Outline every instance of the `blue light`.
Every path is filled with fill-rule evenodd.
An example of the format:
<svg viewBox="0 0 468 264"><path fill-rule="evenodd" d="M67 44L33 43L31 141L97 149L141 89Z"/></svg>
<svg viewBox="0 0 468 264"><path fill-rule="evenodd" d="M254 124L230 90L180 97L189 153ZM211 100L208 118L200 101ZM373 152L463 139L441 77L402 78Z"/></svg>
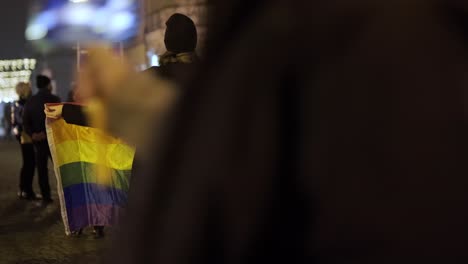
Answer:
<svg viewBox="0 0 468 264"><path fill-rule="evenodd" d="M55 12L51 11L47 11L42 13L37 16L36 20L35 20L37 24L40 24L48 27L49 28L56 26L57 22L57 15Z"/></svg>
<svg viewBox="0 0 468 264"><path fill-rule="evenodd" d="M74 25L87 25L90 21L94 15L95 11L95 7L91 5L85 3L82 3L78 4L70 4L65 7L63 11L63 19L67 24Z"/></svg>
<svg viewBox="0 0 468 264"><path fill-rule="evenodd" d="M130 7L134 4L134 0L108 0L107 5L106 3L106 8L116 10L120 10L125 9Z"/></svg>
<svg viewBox="0 0 468 264"><path fill-rule="evenodd" d="M138 34L140 20L138 9L139 3L135 0L44 0L46 5L39 6L39 11L29 23L26 32L27 40L40 40L44 38L45 42L36 42L39 43L55 43L69 44L77 42L92 42L101 40L117 42L128 40Z"/></svg>
<svg viewBox="0 0 468 264"><path fill-rule="evenodd" d="M127 30L133 26L134 24L135 19L133 14L129 12L118 12L120 13L113 14L111 18L110 19L109 25L109 29L111 33L119 33L123 31Z"/></svg>
<svg viewBox="0 0 468 264"><path fill-rule="evenodd" d="M32 24L27 27L25 35L27 40L38 40L42 39L47 35L48 31L48 27L41 24Z"/></svg>

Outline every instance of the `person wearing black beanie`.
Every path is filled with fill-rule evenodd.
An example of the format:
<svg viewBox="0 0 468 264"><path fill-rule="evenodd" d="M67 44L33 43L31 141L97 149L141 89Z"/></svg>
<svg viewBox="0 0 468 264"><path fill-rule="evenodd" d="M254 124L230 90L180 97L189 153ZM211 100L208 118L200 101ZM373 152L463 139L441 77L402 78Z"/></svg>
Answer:
<svg viewBox="0 0 468 264"><path fill-rule="evenodd" d="M193 21L188 17L182 14L176 13L171 16L166 23L167 28L166 29L164 42L167 50L174 53L194 52L197 46L197 39L198 41L197 31L196 27Z"/></svg>
<svg viewBox="0 0 468 264"><path fill-rule="evenodd" d="M167 52L161 56L160 61L161 66L165 66L172 63L185 64L189 64L198 60L197 56L195 52L198 40L198 36L196 27L192 19L182 14L176 13L170 17L166 23L166 30L164 40Z"/></svg>

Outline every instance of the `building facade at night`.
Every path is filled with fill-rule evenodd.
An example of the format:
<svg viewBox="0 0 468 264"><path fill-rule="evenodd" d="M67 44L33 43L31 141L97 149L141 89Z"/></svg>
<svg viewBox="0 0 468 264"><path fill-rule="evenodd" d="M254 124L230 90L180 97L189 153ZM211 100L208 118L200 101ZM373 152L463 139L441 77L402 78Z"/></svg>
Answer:
<svg viewBox="0 0 468 264"><path fill-rule="evenodd" d="M207 11L206 0L143 0L142 7L143 24L142 28L141 37L126 49L127 56L132 64L137 68L143 68L149 66L157 65L157 58L165 52L164 38L164 34L166 26L165 23L172 14L179 13L186 15L194 21L197 27L198 35L198 51L202 48L201 44L205 38L206 32L206 21L205 19Z"/></svg>
<svg viewBox="0 0 468 264"><path fill-rule="evenodd" d="M29 82L31 77L32 73L36 67L36 59L24 58L25 59L4 60L0 60L0 102L12 102L17 98L15 90L16 85L20 82Z"/></svg>
<svg viewBox="0 0 468 264"><path fill-rule="evenodd" d="M141 9L141 21L142 23L139 37L135 40L125 45L125 54L131 64L138 70L142 70L154 65L158 65L158 57L166 51L164 43L165 23L172 14L179 13L186 15L194 21L197 27L198 35L198 52L201 54L202 44L205 38L206 30L206 23L205 19L207 11L206 0L139 0ZM34 76L38 74L44 74L50 77L53 81L54 88L53 92L65 100L73 82L76 77L77 63L76 49L73 47L63 48L49 52L39 51L30 44L27 44L24 49L24 54L26 58L35 58L35 68L28 70L28 75L21 76L21 81L30 80L35 92ZM17 79L12 79L9 77L18 73L7 73L5 67L3 71L0 64L1 77L0 80L0 101L11 101L17 99L12 82ZM10 60L16 63L17 60Z"/></svg>

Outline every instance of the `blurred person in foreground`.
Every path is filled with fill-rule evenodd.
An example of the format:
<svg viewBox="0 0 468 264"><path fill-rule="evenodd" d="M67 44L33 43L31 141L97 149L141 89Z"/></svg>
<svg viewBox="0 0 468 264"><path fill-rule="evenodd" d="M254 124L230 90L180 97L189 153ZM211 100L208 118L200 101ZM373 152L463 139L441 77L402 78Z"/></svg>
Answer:
<svg viewBox="0 0 468 264"><path fill-rule="evenodd" d="M33 180L35 169L35 160L33 142L30 136L23 130L23 118L24 106L31 96L32 93L30 83L21 82L16 85L16 92L19 97L19 99L12 104L12 122L13 132L21 147L22 161L22 166L20 172L20 181L18 195L19 199L25 199L32 200L36 199L36 195L33 190Z"/></svg>
<svg viewBox="0 0 468 264"><path fill-rule="evenodd" d="M127 241L115 244L108 263L378 263L467 263L468 212L467 123L466 97L468 58L468 4L462 1L442 0L409 2L405 0L389 1L237 1L214 1L204 62L197 76L189 82L185 93L178 97L161 84L159 91L160 106L151 109L158 113L151 116L155 128L166 130L162 135L143 138L148 146L145 153L152 156L143 173L135 177L129 199L128 217L116 241ZM114 123L139 128L141 120L123 114L126 108L133 108L137 97L150 89L149 81L138 80L132 88L126 84L136 76L109 54L96 50L91 53L88 68L82 77L89 82L81 87L104 111L103 127L135 141L142 140L145 131L118 130Z"/></svg>
<svg viewBox="0 0 468 264"><path fill-rule="evenodd" d="M31 138L34 145L36 157L36 164L38 172L39 184L42 196L42 205L46 206L52 202L49 180L48 169L48 161L51 156L46 134L45 123L44 105L48 103L59 103L60 99L51 93L52 86L51 85L51 80L47 77L43 75L38 75L36 78L38 93L31 97L24 106L23 123L24 130Z"/></svg>

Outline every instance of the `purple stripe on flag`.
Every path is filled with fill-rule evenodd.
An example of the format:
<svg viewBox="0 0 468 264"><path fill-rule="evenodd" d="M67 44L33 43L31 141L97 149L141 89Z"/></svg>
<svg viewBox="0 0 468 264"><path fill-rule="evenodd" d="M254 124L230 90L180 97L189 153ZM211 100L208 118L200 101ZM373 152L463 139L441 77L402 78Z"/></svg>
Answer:
<svg viewBox="0 0 468 264"><path fill-rule="evenodd" d="M91 204L71 209L67 209L69 225L71 231L76 231L82 228L93 226L113 226L117 225L120 216L124 209L121 207L113 205L104 205Z"/></svg>

